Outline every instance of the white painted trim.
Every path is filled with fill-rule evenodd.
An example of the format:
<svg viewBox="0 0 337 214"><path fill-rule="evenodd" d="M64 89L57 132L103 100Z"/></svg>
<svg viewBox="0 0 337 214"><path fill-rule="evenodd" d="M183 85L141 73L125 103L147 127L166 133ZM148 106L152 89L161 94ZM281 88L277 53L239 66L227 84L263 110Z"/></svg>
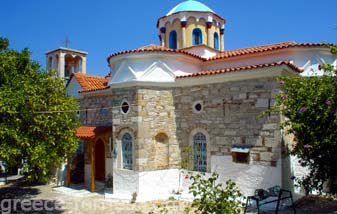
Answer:
<svg viewBox="0 0 337 214"><path fill-rule="evenodd" d="M120 106L120 110L121 114L126 115L130 112L131 108L130 102L125 98L121 101ZM122 106L125 101L127 103L129 107L127 111L128 112L123 112L122 107Z"/></svg>
<svg viewBox="0 0 337 214"><path fill-rule="evenodd" d="M236 81L254 79L270 77L276 77L285 74L295 74L295 72L291 70L288 66L284 65L281 66L261 68L242 71L225 73L221 74L211 75L199 76L201 77L182 78L176 79L176 87L189 86L202 85L209 84Z"/></svg>
<svg viewBox="0 0 337 214"><path fill-rule="evenodd" d="M213 75L208 75L196 77L192 77L182 78L175 79L175 82L169 83L171 82L159 82L137 81L131 81L124 83L125 82L120 83L116 83L109 86L112 88L123 88L139 86L145 86L168 87L175 87L194 86L211 84L237 81L254 79L270 77L275 77L283 75L299 75L295 72L286 65L282 65L283 66L261 68L242 71L225 73Z"/></svg>
<svg viewBox="0 0 337 214"><path fill-rule="evenodd" d="M248 148L243 148L245 149L241 148L233 148L232 147L231 152L245 153L249 153L250 149Z"/></svg>
<svg viewBox="0 0 337 214"><path fill-rule="evenodd" d="M194 102L193 101L192 107L192 111L197 114L200 114L204 112L204 102L202 100L198 100ZM202 110L198 111L195 109L195 105L196 105L199 104L201 105L201 109Z"/></svg>
<svg viewBox="0 0 337 214"><path fill-rule="evenodd" d="M165 25L169 22L171 24L171 26L175 19L179 19L181 21L186 21L190 18L192 17L196 19L196 20L200 20L202 17L206 21L210 19L212 19L212 21L216 21L216 25L224 25L224 19L215 13L210 12L206 12L190 11L192 12L187 11L185 12L179 12L168 16L162 17L158 20L159 25L158 26L159 29L166 26Z"/></svg>
<svg viewBox="0 0 337 214"><path fill-rule="evenodd" d="M203 63L202 59L198 59L197 57L177 52L164 52L160 51L156 52L149 52L143 51L145 52L127 53L118 55L110 58L109 63L111 65L116 63L120 61L128 60L147 59L161 58L166 59L178 59L183 62L191 63L195 64L197 63L201 65Z"/></svg>

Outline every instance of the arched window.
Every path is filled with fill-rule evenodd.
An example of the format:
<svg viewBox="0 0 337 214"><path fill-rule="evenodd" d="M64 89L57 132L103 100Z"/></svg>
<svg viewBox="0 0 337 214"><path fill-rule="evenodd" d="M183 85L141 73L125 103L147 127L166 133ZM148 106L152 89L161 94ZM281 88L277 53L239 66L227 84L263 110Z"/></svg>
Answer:
<svg viewBox="0 0 337 214"><path fill-rule="evenodd" d="M219 49L219 36L217 32L215 32L214 35L214 49L220 50Z"/></svg>
<svg viewBox="0 0 337 214"><path fill-rule="evenodd" d="M203 133L199 132L194 135L193 140L194 161L194 170L197 171L206 172L207 170L207 150L206 137Z"/></svg>
<svg viewBox="0 0 337 214"><path fill-rule="evenodd" d="M168 169L169 167L169 140L167 135L163 133L160 133L155 136L155 169Z"/></svg>
<svg viewBox="0 0 337 214"><path fill-rule="evenodd" d="M171 31L169 35L169 48L173 49L177 49L177 35L176 31Z"/></svg>
<svg viewBox="0 0 337 214"><path fill-rule="evenodd" d="M127 169L132 170L133 168L133 146L132 137L129 133L125 133L122 137L122 153L123 169Z"/></svg>
<svg viewBox="0 0 337 214"><path fill-rule="evenodd" d="M199 28L195 28L192 33L192 37L193 45L197 45L202 44L202 33L200 29Z"/></svg>

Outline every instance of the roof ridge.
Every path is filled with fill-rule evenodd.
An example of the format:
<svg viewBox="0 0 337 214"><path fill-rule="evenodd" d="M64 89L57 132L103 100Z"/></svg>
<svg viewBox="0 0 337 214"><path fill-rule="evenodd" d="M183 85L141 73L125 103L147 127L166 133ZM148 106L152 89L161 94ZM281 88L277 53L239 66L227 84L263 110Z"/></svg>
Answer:
<svg viewBox="0 0 337 214"><path fill-rule="evenodd" d="M245 55L258 53L277 50L293 47L316 47L321 46L326 47L331 46L335 46L334 44L324 43L299 43L292 41L288 41L290 42L284 42L272 44L263 45L250 47L235 49L222 52L213 57L207 59L206 61L210 61L215 60L228 58L232 57Z"/></svg>
<svg viewBox="0 0 337 214"><path fill-rule="evenodd" d="M241 66L231 67L218 69L214 69L206 70L198 72L191 74L178 76L175 78L185 78L201 76L213 75L217 74L221 74L231 72L235 72L245 70L261 68L269 67L273 66L277 66L286 65L293 69L298 73L304 72L302 71L304 70L300 68L295 65L288 60L283 60L285 61L280 61L267 63L263 63L251 65Z"/></svg>
<svg viewBox="0 0 337 214"><path fill-rule="evenodd" d="M183 50L177 49L173 49L162 46L161 45L149 44L149 45L134 49L122 51L117 52L109 55L107 58L108 63L111 58L120 55L134 53L153 52L157 52L174 53L183 54L196 58L200 60L204 60L203 58L197 55Z"/></svg>
<svg viewBox="0 0 337 214"><path fill-rule="evenodd" d="M253 48L257 48L268 47L274 45L283 45L287 44L289 45L298 44L297 42L293 41L286 41L286 42L270 43L271 44L256 45L248 47L245 47L233 49L224 51L225 52L227 52L239 50Z"/></svg>

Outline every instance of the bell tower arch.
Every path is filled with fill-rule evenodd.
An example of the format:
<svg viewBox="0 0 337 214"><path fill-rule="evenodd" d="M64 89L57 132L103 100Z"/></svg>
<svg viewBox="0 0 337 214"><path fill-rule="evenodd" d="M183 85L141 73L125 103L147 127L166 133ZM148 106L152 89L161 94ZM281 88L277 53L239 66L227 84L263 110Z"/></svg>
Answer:
<svg viewBox="0 0 337 214"><path fill-rule="evenodd" d="M86 58L88 53L83 51L67 48L61 47L56 49L46 52L46 59L47 61L46 66L47 70L48 70L52 69L57 71L57 77L60 78L67 80L69 79L72 73L81 73L85 74L86 72Z"/></svg>

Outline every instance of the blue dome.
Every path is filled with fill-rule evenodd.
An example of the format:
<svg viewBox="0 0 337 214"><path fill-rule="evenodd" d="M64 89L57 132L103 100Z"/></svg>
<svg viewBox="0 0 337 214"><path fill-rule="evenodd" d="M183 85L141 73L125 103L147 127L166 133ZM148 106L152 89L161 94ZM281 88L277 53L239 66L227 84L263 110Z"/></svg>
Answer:
<svg viewBox="0 0 337 214"><path fill-rule="evenodd" d="M181 3L176 6L167 13L167 16L171 15L178 12L188 11L205 12L213 12L214 14L214 11L210 9L210 8L203 4L197 1L193 0L188 0L186 1Z"/></svg>

